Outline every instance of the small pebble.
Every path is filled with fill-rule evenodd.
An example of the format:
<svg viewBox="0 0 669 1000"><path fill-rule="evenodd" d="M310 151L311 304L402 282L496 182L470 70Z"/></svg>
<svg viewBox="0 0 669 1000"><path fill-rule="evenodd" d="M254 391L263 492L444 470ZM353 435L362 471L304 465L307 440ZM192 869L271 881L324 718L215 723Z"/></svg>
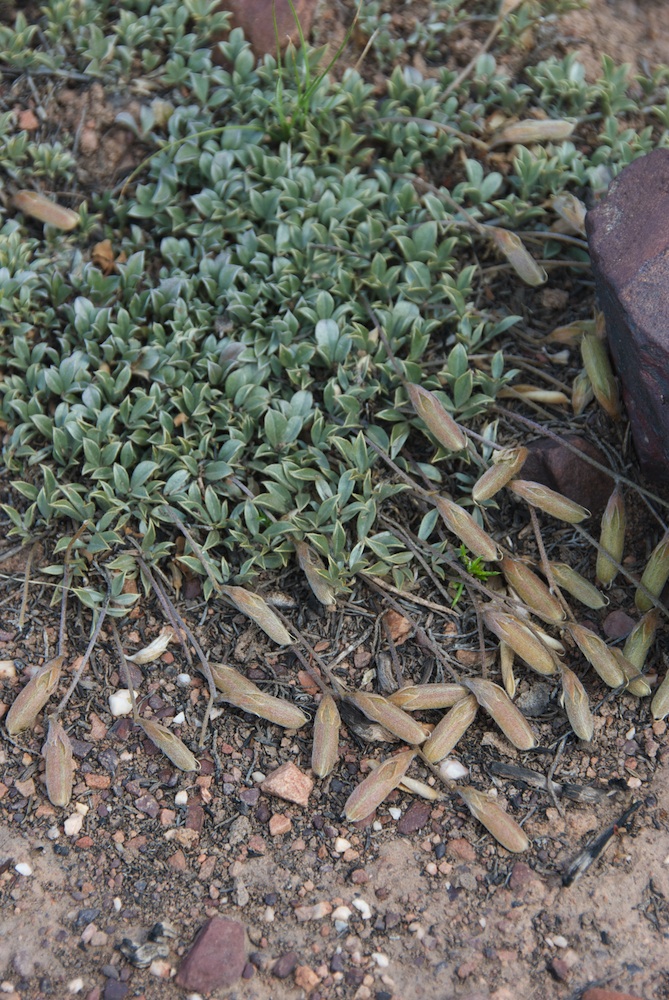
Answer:
<svg viewBox="0 0 669 1000"><path fill-rule="evenodd" d="M83 979L79 977L69 982L67 986L68 992L72 994L76 994L82 991L84 987L84 983Z"/></svg>
<svg viewBox="0 0 669 1000"><path fill-rule="evenodd" d="M372 918L372 911L370 905L364 899L358 898L353 900L353 905L360 913L364 921Z"/></svg>
<svg viewBox="0 0 669 1000"><path fill-rule="evenodd" d="M466 767L456 760L447 758L439 766L441 775L450 780L457 780L467 776L469 772L467 767Z"/></svg>
<svg viewBox="0 0 669 1000"><path fill-rule="evenodd" d="M175 794L175 805L179 806L183 806L187 805L188 801L188 794L186 790L181 790Z"/></svg>
<svg viewBox="0 0 669 1000"><path fill-rule="evenodd" d="M182 725L185 721L185 713L182 711L175 715L173 720L173 724L178 725Z"/></svg>
<svg viewBox="0 0 669 1000"><path fill-rule="evenodd" d="M53 826L48 829L47 834L47 838L52 841L58 839L60 832L57 826Z"/></svg>
<svg viewBox="0 0 669 1000"><path fill-rule="evenodd" d="M379 968L387 968L389 965L389 958L382 953L374 952L372 954L372 958L375 962Z"/></svg>
<svg viewBox="0 0 669 1000"><path fill-rule="evenodd" d="M347 840L343 838L339 837L335 841L334 846L334 850L338 853L343 853L352 847L351 843Z"/></svg>
<svg viewBox="0 0 669 1000"><path fill-rule="evenodd" d="M396 807L389 807L388 811L391 817L395 820L399 820L402 814L401 809Z"/></svg>
<svg viewBox="0 0 669 1000"><path fill-rule="evenodd" d="M176 680L179 685L183 687L189 686L191 682L191 676L187 673L182 673L177 676Z"/></svg>
<svg viewBox="0 0 669 1000"><path fill-rule="evenodd" d="M26 863L18 863L15 867L15 871L20 875L26 877L32 875L33 871L30 865Z"/></svg>
<svg viewBox="0 0 669 1000"><path fill-rule="evenodd" d="M108 700L110 711L113 717L121 717L131 714L132 710L132 702L130 690L125 688L118 690L109 696ZM137 697L137 691L134 696Z"/></svg>
<svg viewBox="0 0 669 1000"><path fill-rule="evenodd" d="M64 834L69 837L77 836L81 831L83 824L83 816L77 812L65 819L64 826Z"/></svg>

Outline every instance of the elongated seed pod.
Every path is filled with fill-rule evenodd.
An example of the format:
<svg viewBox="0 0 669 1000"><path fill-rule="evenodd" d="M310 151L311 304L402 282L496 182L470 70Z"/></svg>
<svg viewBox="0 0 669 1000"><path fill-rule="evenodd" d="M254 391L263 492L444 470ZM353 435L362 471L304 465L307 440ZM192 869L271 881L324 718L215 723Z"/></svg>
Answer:
<svg viewBox="0 0 669 1000"><path fill-rule="evenodd" d="M594 398L594 393L592 389L592 385L585 369L583 369L575 376L572 388L572 409L575 415L580 415Z"/></svg>
<svg viewBox="0 0 669 1000"><path fill-rule="evenodd" d="M52 805L62 808L68 805L71 799L73 783L73 755L72 744L62 725L55 717L50 717L49 721L47 738L43 747L42 752L45 762L45 776L48 798Z"/></svg>
<svg viewBox="0 0 669 1000"><path fill-rule="evenodd" d="M516 690L516 680L513 668L515 655L513 650L504 640L500 640L499 644L500 660L500 667L503 684L505 691L512 700L515 696Z"/></svg>
<svg viewBox="0 0 669 1000"><path fill-rule="evenodd" d="M623 654L639 671L643 669L648 652L654 640L660 614L659 609L653 608L644 615L640 621L630 633L623 648Z"/></svg>
<svg viewBox="0 0 669 1000"><path fill-rule="evenodd" d="M303 542L295 542L295 548L299 564L315 597L325 607L331 609L336 605L335 593L332 587L324 578L325 568L324 564L316 552L310 546Z"/></svg>
<svg viewBox="0 0 669 1000"><path fill-rule="evenodd" d="M294 641L278 617L261 597L240 587L226 585L221 587L222 592L229 598L239 611L251 618L273 641L280 645L288 645Z"/></svg>
<svg viewBox="0 0 669 1000"><path fill-rule="evenodd" d="M358 822L370 815L399 784L404 777L415 755L415 750L406 750L386 760L371 772L353 791L346 801L344 808L344 815L351 822Z"/></svg>
<svg viewBox="0 0 669 1000"><path fill-rule="evenodd" d="M607 414L614 420L618 420L621 415L620 397L605 343L595 334L585 333L581 340L581 352L584 366L590 380L595 397Z"/></svg>
<svg viewBox="0 0 669 1000"><path fill-rule="evenodd" d="M560 622L565 618L565 612L560 603L541 579L522 561L505 556L500 563L503 574L507 582L530 609L536 612L542 617L554 622Z"/></svg>
<svg viewBox="0 0 669 1000"><path fill-rule="evenodd" d="M192 753L178 736L166 727L152 720L141 719L137 718L137 723L149 738L176 767L185 772L200 771L200 764Z"/></svg>
<svg viewBox="0 0 669 1000"><path fill-rule="evenodd" d="M470 786L457 788L457 790L472 814L492 835L501 845L511 852L518 853L526 851L529 847L529 841L525 833L515 820L496 803L479 791Z"/></svg>
<svg viewBox="0 0 669 1000"><path fill-rule="evenodd" d="M626 658L621 650L612 647L612 652L624 676L626 684L626 691L638 698L648 697L651 693L651 688L639 669Z"/></svg>
<svg viewBox="0 0 669 1000"><path fill-rule="evenodd" d="M579 504L539 483L524 480L514 479L508 485L509 489L528 503L544 511L554 517L569 523L578 523L590 516L590 512Z"/></svg>
<svg viewBox="0 0 669 1000"><path fill-rule="evenodd" d="M641 579L641 583L654 597L659 598L666 583L669 578L669 531L652 552ZM638 609L643 612L648 611L653 605L652 601L639 588L635 595L635 603Z"/></svg>
<svg viewBox="0 0 669 1000"><path fill-rule="evenodd" d="M495 146L513 144L527 144L548 141L559 141L570 137L576 126L576 120L558 119L524 119L506 126L494 137L490 145Z"/></svg>
<svg viewBox="0 0 669 1000"><path fill-rule="evenodd" d="M436 789L422 781L405 776L400 783L398 787L399 789L420 797L429 801L436 801L442 799L443 795Z"/></svg>
<svg viewBox="0 0 669 1000"><path fill-rule="evenodd" d="M651 704L651 712L655 720L663 720L669 713L669 671L654 694Z"/></svg>
<svg viewBox="0 0 669 1000"><path fill-rule="evenodd" d="M487 231L494 244L507 260L521 280L531 286L535 287L546 282L548 273L537 262L527 249L521 239L517 234L496 226L485 226Z"/></svg>
<svg viewBox="0 0 669 1000"><path fill-rule="evenodd" d="M571 726L575 734L582 740L591 741L594 733L594 720L590 708L587 694L580 680L575 673L566 666L562 666L561 673L565 710Z"/></svg>
<svg viewBox="0 0 669 1000"><path fill-rule="evenodd" d="M521 712L513 703L503 688L484 678L472 678L464 681L464 685L473 693L479 705L484 708L500 728L510 742L520 750L530 750L536 746L536 740L533 732L528 722Z"/></svg>
<svg viewBox="0 0 669 1000"><path fill-rule="evenodd" d="M307 723L307 718L299 708L287 701L265 693L252 682L227 665L211 665L212 676L223 700L245 711L258 716L285 728L298 729Z"/></svg>
<svg viewBox="0 0 669 1000"><path fill-rule="evenodd" d="M25 214L40 221L63 231L68 232L77 227L81 221L78 213L57 204L38 192L27 190L18 190L13 197L14 206Z"/></svg>
<svg viewBox="0 0 669 1000"><path fill-rule="evenodd" d="M551 200L552 206L558 215L572 227L577 232L584 236L586 235L585 225L586 207L584 203L571 193L565 193L561 195L554 195Z"/></svg>
<svg viewBox="0 0 669 1000"><path fill-rule="evenodd" d="M411 716L401 708L381 695L364 692L352 692L347 695L347 700L360 710L367 717L380 724L391 733L410 745L419 745L425 741L428 734L424 727Z"/></svg>
<svg viewBox="0 0 669 1000"><path fill-rule="evenodd" d="M467 439L462 429L445 409L437 397L433 393L419 385L411 383L406 383L406 387L413 409L437 440L448 450L456 452L464 449L467 444Z"/></svg>
<svg viewBox="0 0 669 1000"><path fill-rule="evenodd" d="M526 383L516 384L497 391L497 398L502 398L521 399L526 401L535 402L547 405L566 405L570 402L569 398L564 392L557 390L550 390Z"/></svg>
<svg viewBox="0 0 669 1000"><path fill-rule="evenodd" d="M609 604L608 598L604 595L590 582L566 563L551 562L550 567L554 578L559 587L564 590L581 603L592 609L599 609Z"/></svg>
<svg viewBox="0 0 669 1000"><path fill-rule="evenodd" d="M609 687L616 688L625 683L625 677L617 661L613 651L599 636L586 627L571 623L567 628L578 647L600 677Z"/></svg>
<svg viewBox="0 0 669 1000"><path fill-rule="evenodd" d="M20 732L33 726L38 715L56 689L61 673L61 668L64 661L64 656L58 656L46 663L28 682L19 693L12 704L7 714L5 723L8 735L13 736Z"/></svg>
<svg viewBox="0 0 669 1000"><path fill-rule="evenodd" d="M626 517L624 496L619 483L612 492L602 517L600 533L600 545L606 552L598 550L596 564L596 579L605 587L610 587L618 573L618 569L615 563L620 563L623 557L626 526Z"/></svg>
<svg viewBox="0 0 669 1000"><path fill-rule="evenodd" d="M463 685L455 683L435 683L433 684L409 685L402 688L390 695L388 700L399 707L408 712L421 710L440 709L451 707L468 694Z"/></svg>
<svg viewBox="0 0 669 1000"><path fill-rule="evenodd" d="M500 551L496 543L478 524L466 510L453 501L437 496L434 501L437 508L448 528L472 552L486 561L496 561L500 555Z"/></svg>
<svg viewBox="0 0 669 1000"><path fill-rule="evenodd" d="M507 448L496 452L493 458L493 463L472 487L472 497L476 503L482 503L496 495L510 480L520 472L526 460L528 453L527 447Z"/></svg>
<svg viewBox="0 0 669 1000"><path fill-rule="evenodd" d="M170 642L174 640L174 633L173 629L168 627L161 632L161 634L148 645L134 654L124 657L129 661L139 665L147 664L156 660L165 652Z"/></svg>
<svg viewBox="0 0 669 1000"><path fill-rule="evenodd" d="M437 725L423 746L421 752L430 763L436 763L448 755L472 723L477 713L478 704L476 699L473 695L469 695L456 703Z"/></svg>
<svg viewBox="0 0 669 1000"><path fill-rule="evenodd" d="M338 757L338 748L341 719L334 698L329 694L325 694L322 699L315 716L312 755L312 769L318 777L324 778L332 771L336 764Z"/></svg>
<svg viewBox="0 0 669 1000"><path fill-rule="evenodd" d="M524 622L512 615L500 611L495 608L489 608L484 611L482 616L485 624L499 639L507 643L522 660L538 673L545 675L553 675L556 671L556 664L555 655L535 633Z"/></svg>

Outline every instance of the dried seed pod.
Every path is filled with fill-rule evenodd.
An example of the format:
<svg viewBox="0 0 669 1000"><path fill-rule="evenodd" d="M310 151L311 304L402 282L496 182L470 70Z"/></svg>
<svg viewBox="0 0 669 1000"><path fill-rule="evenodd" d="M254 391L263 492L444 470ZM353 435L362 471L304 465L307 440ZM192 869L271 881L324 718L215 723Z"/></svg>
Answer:
<svg viewBox="0 0 669 1000"><path fill-rule="evenodd" d="M137 723L149 738L176 767L185 772L200 771L200 765L196 758L179 737L164 726L151 720L138 719Z"/></svg>
<svg viewBox="0 0 669 1000"><path fill-rule="evenodd" d="M531 628L515 616L500 611L495 608L488 608L483 613L483 620L487 627L501 640L507 643L519 657L538 673L545 675L553 675L556 671L556 662L554 654Z"/></svg>
<svg viewBox="0 0 669 1000"><path fill-rule="evenodd" d="M641 579L641 583L654 597L659 598L669 576L669 531L652 552ZM652 601L638 588L635 595L635 604L640 611L647 612L653 605Z"/></svg>
<svg viewBox="0 0 669 1000"><path fill-rule="evenodd" d="M649 649L654 639L660 615L659 609L653 608L644 615L640 621L630 633L626 641L622 651L627 660L640 671L643 669Z"/></svg>
<svg viewBox="0 0 669 1000"><path fill-rule="evenodd" d="M437 725L423 746L421 751L424 757L431 763L437 763L449 754L472 723L477 713L478 703L474 695L468 695L453 706Z"/></svg>
<svg viewBox="0 0 669 1000"><path fill-rule="evenodd" d="M503 809L484 794L470 786L466 786L456 789L472 814L492 835L501 845L511 852L520 854L529 848L529 841L525 833L512 817L507 814Z"/></svg>
<svg viewBox="0 0 669 1000"><path fill-rule="evenodd" d="M594 320L581 320L556 328L545 338L546 342L573 345L586 333L591 333L595 331L595 324Z"/></svg>
<svg viewBox="0 0 669 1000"><path fill-rule="evenodd" d="M401 708L381 695L364 692L352 692L347 695L347 699L367 717L380 724L391 733L410 745L419 745L426 740L428 733L424 727Z"/></svg>
<svg viewBox="0 0 669 1000"><path fill-rule="evenodd" d="M493 719L511 743L520 750L530 750L536 746L536 740L533 732L525 717L513 703L503 688L487 679L479 678L472 678L464 681L464 685L472 692L480 706L484 708Z"/></svg>
<svg viewBox="0 0 669 1000"><path fill-rule="evenodd" d="M584 236L586 235L585 224L585 218L587 210L585 204L571 193L564 193L560 195L554 195L551 200L553 208L560 217L577 232Z"/></svg>
<svg viewBox="0 0 669 1000"><path fill-rule="evenodd" d="M436 801L443 798L442 794L430 785L416 779L409 778L405 776L400 783L398 788L411 794L416 795L429 801Z"/></svg>
<svg viewBox="0 0 669 1000"><path fill-rule="evenodd" d="M618 483L611 494L601 520L600 539L600 545L611 558L608 558L604 551L598 550L596 564L596 579L605 587L610 587L618 573L618 569L615 563L620 563L623 557L626 526L626 515L623 491Z"/></svg>
<svg viewBox="0 0 669 1000"><path fill-rule="evenodd" d="M431 684L408 685L390 695L388 700L405 711L412 711L449 708L468 694L463 685L455 683L435 683Z"/></svg>
<svg viewBox="0 0 669 1000"><path fill-rule="evenodd" d="M625 677L614 655L614 651L598 636L588 628L575 624L569 624L567 628L579 649L603 681L610 687L615 688L619 687L625 683Z"/></svg>
<svg viewBox="0 0 669 1000"><path fill-rule="evenodd" d="M166 650L169 644L174 638L174 631L170 626L161 631L161 634L147 646L132 655L126 655L126 659L136 664L141 665L154 661L160 657Z"/></svg>
<svg viewBox="0 0 669 1000"><path fill-rule="evenodd" d="M317 552L304 542L295 542L295 548L299 564L315 597L324 606L330 609L334 607L336 603L334 590L324 577L325 567Z"/></svg>
<svg viewBox="0 0 669 1000"><path fill-rule="evenodd" d="M237 671L225 665L211 665L212 676L223 700L232 705L283 727L297 730L307 723L307 718L298 707L283 699L277 698L264 692L251 681L244 677Z"/></svg>
<svg viewBox="0 0 669 1000"><path fill-rule="evenodd" d="M583 413L586 408L594 398L594 394L591 381L584 368L575 376L572 388L572 410L575 415L579 415Z"/></svg>
<svg viewBox="0 0 669 1000"><path fill-rule="evenodd" d="M527 458L528 450L524 447L504 449L496 452L493 457L493 463L472 487L472 497L476 503L481 503L492 498L515 476L519 473Z"/></svg>
<svg viewBox="0 0 669 1000"><path fill-rule="evenodd" d="M358 822L370 815L399 784L402 780L415 756L415 750L406 750L388 759L373 770L354 790L345 802L344 813L345 817L351 822Z"/></svg>
<svg viewBox="0 0 669 1000"><path fill-rule="evenodd" d="M578 523L590 516L590 512L579 504L539 483L515 479L508 484L508 488L531 505L537 507L554 517L569 523Z"/></svg>
<svg viewBox="0 0 669 1000"><path fill-rule="evenodd" d="M503 684L505 691L512 700L515 696L516 690L516 681L513 668L515 655L513 650L505 641L500 640L499 644L500 660L500 667Z"/></svg>
<svg viewBox="0 0 669 1000"><path fill-rule="evenodd" d="M594 733L594 721L590 708L587 694L580 680L572 670L564 666L561 669L561 676L565 709L571 726L575 734L582 740L591 741Z"/></svg>
<svg viewBox="0 0 669 1000"><path fill-rule="evenodd" d="M64 661L64 656L58 656L46 663L28 682L19 693L10 707L5 722L7 733L12 736L33 726L39 713L56 689L61 673L61 668Z"/></svg>
<svg viewBox="0 0 669 1000"><path fill-rule="evenodd" d="M651 693L650 686L638 668L627 659L621 650L612 647L611 651L624 676L626 687L626 691L638 698L648 697Z"/></svg>
<svg viewBox="0 0 669 1000"><path fill-rule="evenodd" d="M554 578L559 587L564 590L581 603L592 609L599 609L607 605L610 601L596 587L570 566L565 563L551 562L550 567Z"/></svg>
<svg viewBox="0 0 669 1000"><path fill-rule="evenodd" d="M66 232L71 231L79 225L80 221L79 214L55 203L39 193L28 190L18 190L13 197L14 206L26 215Z"/></svg>
<svg viewBox="0 0 669 1000"><path fill-rule="evenodd" d="M448 450L457 452L466 448L467 439L462 429L446 410L435 395L421 386L413 383L406 383L406 389L413 408L417 415L424 423L440 444Z"/></svg>
<svg viewBox="0 0 669 1000"><path fill-rule="evenodd" d="M524 119L507 126L493 138L490 148L501 145L536 143L546 141L558 141L571 137L577 122L564 119Z"/></svg>
<svg viewBox="0 0 669 1000"><path fill-rule="evenodd" d="M289 645L294 641L280 620L261 597L240 587L226 585L221 587L222 592L229 598L239 611L251 618L273 641L280 645Z"/></svg>
<svg viewBox="0 0 669 1000"><path fill-rule="evenodd" d="M452 501L441 497L434 497L434 502L440 514L450 531L472 552L486 561L496 561L500 556L499 548L495 542L463 507Z"/></svg>
<svg viewBox="0 0 669 1000"><path fill-rule="evenodd" d="M559 622L565 618L565 613L560 603L541 579L529 569L527 565L521 561L505 556L500 563L503 574L507 582L529 608L550 621Z"/></svg>
<svg viewBox="0 0 669 1000"><path fill-rule="evenodd" d="M68 805L71 799L73 783L73 754L71 741L60 722L54 717L49 717L47 738L42 749L42 754L45 760L45 775L48 798L52 805L59 807L64 807Z"/></svg>
<svg viewBox="0 0 669 1000"><path fill-rule="evenodd" d="M651 712L655 720L663 720L669 713L669 671L657 689L651 703Z"/></svg>
<svg viewBox="0 0 669 1000"><path fill-rule="evenodd" d="M497 398L520 398L526 401L531 401L547 405L568 405L570 401L568 396L560 390L550 390L529 384L515 384L498 391Z"/></svg>
<svg viewBox="0 0 669 1000"><path fill-rule="evenodd" d="M341 719L334 698L329 694L325 694L322 699L315 716L312 752L312 769L318 777L325 778L334 768L338 758L338 747Z"/></svg>
<svg viewBox="0 0 669 1000"><path fill-rule="evenodd" d="M604 342L594 333L585 333L581 341L581 352L584 366L590 380L595 397L607 414L614 420L618 420L621 415L620 399L616 380L612 370L606 346Z"/></svg>
<svg viewBox="0 0 669 1000"><path fill-rule="evenodd" d="M531 286L535 287L546 282L547 278L547 273L535 260L529 252L518 235L505 229L493 226L485 227L497 249L502 253L522 281Z"/></svg>

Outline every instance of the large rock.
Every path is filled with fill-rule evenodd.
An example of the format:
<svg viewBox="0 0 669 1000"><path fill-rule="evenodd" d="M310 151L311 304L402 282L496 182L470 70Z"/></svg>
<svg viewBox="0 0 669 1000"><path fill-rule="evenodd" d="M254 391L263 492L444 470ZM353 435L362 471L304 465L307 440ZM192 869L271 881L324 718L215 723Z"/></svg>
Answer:
<svg viewBox="0 0 669 1000"><path fill-rule="evenodd" d="M281 49L285 48L289 41L299 47L300 39L296 17L305 40L309 38L317 0L293 0L294 15L288 0L223 0L218 9L231 13L230 28L241 27L257 56L268 54L275 55L277 50L277 38ZM276 32L274 21L276 15Z"/></svg>
<svg viewBox="0 0 669 1000"><path fill-rule="evenodd" d="M207 994L213 991L230 987L240 978L246 964L245 945L245 927L240 922L219 917L213 917L204 924L181 964L176 977L176 983L185 989Z"/></svg>
<svg viewBox="0 0 669 1000"><path fill-rule="evenodd" d="M654 480L669 482L669 228L666 221L669 216L669 149L658 149L628 165L613 182L604 200L586 216L586 224L598 296L606 318L610 350L620 379L638 456L645 473Z"/></svg>

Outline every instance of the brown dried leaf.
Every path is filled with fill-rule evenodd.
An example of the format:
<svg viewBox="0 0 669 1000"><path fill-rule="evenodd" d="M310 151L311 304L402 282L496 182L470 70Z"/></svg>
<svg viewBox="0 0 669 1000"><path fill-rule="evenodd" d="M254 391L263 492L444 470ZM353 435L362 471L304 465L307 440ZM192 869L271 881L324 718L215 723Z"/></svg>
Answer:
<svg viewBox="0 0 669 1000"><path fill-rule="evenodd" d="M659 621L660 613L658 609L652 607L642 618L628 636L622 651L627 660L640 671L643 669L648 652L653 642Z"/></svg>
<svg viewBox="0 0 669 1000"><path fill-rule="evenodd" d="M526 851L530 845L527 837L522 829L515 820L484 794L470 786L465 786L457 789L472 814L492 835L501 845L511 852L518 853Z"/></svg>
<svg viewBox="0 0 669 1000"><path fill-rule="evenodd" d="M572 409L574 414L578 416L583 413L586 408L594 398L594 393L592 389L592 385L585 369L583 369L575 376L572 388Z"/></svg>
<svg viewBox="0 0 669 1000"><path fill-rule="evenodd" d="M584 366L590 380L595 397L607 414L614 420L620 419L621 413L621 406L617 383L611 365L605 343L594 333L585 333L581 340L581 352Z"/></svg>
<svg viewBox="0 0 669 1000"><path fill-rule="evenodd" d="M585 204L579 199L571 193L564 193L560 195L554 195L551 200L553 208L560 217L576 232L584 236L586 235L585 222L585 218L587 210Z"/></svg>
<svg viewBox="0 0 669 1000"><path fill-rule="evenodd" d="M641 584L658 599L669 577L669 533L667 533L652 552L641 579ZM651 600L638 588L635 595L635 603L638 609L643 612L648 611L653 605Z"/></svg>
<svg viewBox="0 0 669 1000"><path fill-rule="evenodd" d="M637 667L624 656L623 651L612 647L611 651L624 676L626 685L626 691L639 698L648 697L651 693L651 688L647 681Z"/></svg>
<svg viewBox="0 0 669 1000"><path fill-rule="evenodd" d="M594 720L590 710L588 696L580 680L575 673L564 665L561 670L561 676L565 709L571 726L575 734L582 740L591 741L594 733Z"/></svg>
<svg viewBox="0 0 669 1000"><path fill-rule="evenodd" d="M59 205L37 192L26 190L20 190L15 193L13 200L14 206L26 215L66 232L71 231L79 225L80 219L78 213Z"/></svg>
<svg viewBox="0 0 669 1000"><path fill-rule="evenodd" d="M463 685L455 683L435 683L433 684L411 685L403 687L389 696L389 701L407 711L412 711L449 708L456 704L460 700L468 695Z"/></svg>
<svg viewBox="0 0 669 1000"><path fill-rule="evenodd" d="M161 630L160 635L147 646L132 655L126 655L126 659L136 664L141 665L154 661L160 657L166 650L169 644L174 638L174 630L169 626Z"/></svg>
<svg viewBox="0 0 669 1000"><path fill-rule="evenodd" d="M478 711L478 703L474 695L469 695L455 704L445 716L439 722L422 748L421 752L430 763L437 763L449 754L472 723Z"/></svg>
<svg viewBox="0 0 669 1000"><path fill-rule="evenodd" d="M500 658L500 668L504 688L509 698L514 699L516 691L516 680L513 668L515 655L513 650L505 641L500 640L499 646Z"/></svg>
<svg viewBox="0 0 669 1000"><path fill-rule="evenodd" d="M498 391L497 398L518 398L547 405L568 405L570 401L569 397L563 392L559 390L550 390L529 384L514 384Z"/></svg>
<svg viewBox="0 0 669 1000"><path fill-rule="evenodd" d="M45 775L48 798L52 805L59 807L64 807L68 805L71 799L73 783L73 754L71 741L60 723L55 717L50 717L49 721L47 738L41 752L45 760Z"/></svg>
<svg viewBox="0 0 669 1000"><path fill-rule="evenodd" d="M419 745L425 741L428 734L424 727L406 712L395 704L381 695L367 692L352 692L347 695L347 700L357 708L368 718L378 723L391 733L410 745Z"/></svg>
<svg viewBox="0 0 669 1000"><path fill-rule="evenodd" d="M556 328L545 338L546 342L558 343L572 345L578 341L584 334L594 332L595 328L595 324L594 320L581 320Z"/></svg>
<svg viewBox="0 0 669 1000"><path fill-rule="evenodd" d="M401 782L415 756L415 750L406 750L388 759L373 770L354 790L345 803L344 814L350 822L359 822L368 817Z"/></svg>
<svg viewBox="0 0 669 1000"><path fill-rule="evenodd" d="M663 720L669 713L669 671L657 689L651 703L651 712L655 720Z"/></svg>
<svg viewBox="0 0 669 1000"><path fill-rule="evenodd" d="M238 610L250 618L275 642L280 645L289 645L294 641L278 617L261 597L240 587L226 585L221 587L222 592L231 600Z"/></svg>
<svg viewBox="0 0 669 1000"><path fill-rule="evenodd" d="M318 777L324 778L332 771L336 764L338 757L338 747L341 719L334 698L329 694L325 694L322 699L315 715L312 754L312 769Z"/></svg>
<svg viewBox="0 0 669 1000"><path fill-rule="evenodd" d="M497 724L512 744L520 750L531 750L537 745L535 736L528 722L520 711L513 703L503 688L487 679L479 678L472 678L463 681L464 685L473 693L479 705L484 708Z"/></svg>
<svg viewBox="0 0 669 1000"><path fill-rule="evenodd" d="M39 713L56 689L61 673L61 668L64 661L64 656L58 656L48 662L28 682L19 693L12 704L7 714L5 723L8 734L13 736L20 732L33 726Z"/></svg>
<svg viewBox="0 0 669 1000"><path fill-rule="evenodd" d="M137 723L143 730L149 738L176 767L185 772L200 771L200 765L196 758L179 737L164 726L151 720L137 719Z"/></svg>
<svg viewBox="0 0 669 1000"><path fill-rule="evenodd" d="M542 120L530 119L525 119L507 126L494 137L491 147L502 145L535 143L547 141L559 141L570 137L574 130L576 122L563 119L546 119Z"/></svg>

